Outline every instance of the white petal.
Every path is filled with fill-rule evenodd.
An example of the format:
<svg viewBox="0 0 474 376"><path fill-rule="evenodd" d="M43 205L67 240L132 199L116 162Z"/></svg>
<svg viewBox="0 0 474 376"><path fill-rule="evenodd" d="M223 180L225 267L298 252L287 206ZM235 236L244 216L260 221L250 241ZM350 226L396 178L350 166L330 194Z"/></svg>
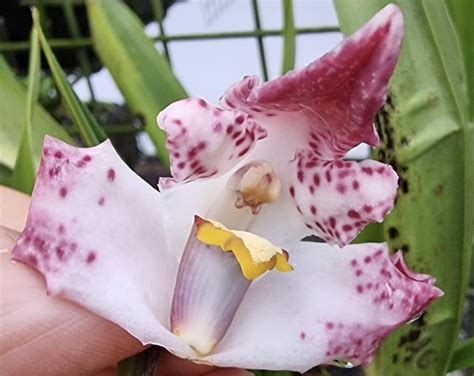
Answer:
<svg viewBox="0 0 474 376"><path fill-rule="evenodd" d="M161 220L162 211L159 194L130 170L120 159L109 142L87 149L75 148L51 138L46 138L43 155L32 198L26 226L12 253L14 259L30 265L43 274L46 279L49 293L57 294L74 301L119 325L145 343L157 343L183 355L188 353L187 346L167 330L171 297L178 265L175 259L169 256L165 249L165 235Z"/></svg>
<svg viewBox="0 0 474 376"><path fill-rule="evenodd" d="M440 290L433 286L434 278L408 274L398 257L391 259L384 244L351 245L339 250L326 244L306 243L298 244L298 249L290 250L290 262L294 268L293 272L284 274L270 273L254 283L249 289L229 330L212 355L204 359L216 365L278 370L293 370L302 372L316 365L329 362L335 359L346 359L355 364L367 365L381 342L389 333L418 314L434 299L442 294Z"/></svg>

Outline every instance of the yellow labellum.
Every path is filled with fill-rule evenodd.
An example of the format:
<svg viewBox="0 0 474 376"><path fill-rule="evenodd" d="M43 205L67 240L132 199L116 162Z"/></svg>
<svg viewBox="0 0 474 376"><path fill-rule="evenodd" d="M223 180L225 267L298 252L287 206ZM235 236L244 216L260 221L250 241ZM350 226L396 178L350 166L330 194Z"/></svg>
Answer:
<svg viewBox="0 0 474 376"><path fill-rule="evenodd" d="M218 222L206 220L196 216L195 221L197 229L196 238L200 241L205 244L219 247L223 251L232 252L240 266L243 276L251 281L267 271L275 268L281 272L286 272L294 270L288 262L288 256L287 252L273 245L267 240L252 233L243 231L235 231L228 229Z"/></svg>

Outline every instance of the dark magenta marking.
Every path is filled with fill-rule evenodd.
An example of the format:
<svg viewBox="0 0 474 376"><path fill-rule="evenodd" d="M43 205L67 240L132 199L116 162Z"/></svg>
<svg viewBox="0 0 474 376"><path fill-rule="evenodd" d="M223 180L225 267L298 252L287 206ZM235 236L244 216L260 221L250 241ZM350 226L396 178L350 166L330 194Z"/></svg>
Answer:
<svg viewBox="0 0 474 376"><path fill-rule="evenodd" d="M238 157L242 157L243 156L250 150L250 146L243 149L243 150L238 153Z"/></svg>
<svg viewBox="0 0 474 376"><path fill-rule="evenodd" d="M65 255L65 251L63 246L62 245L58 245L60 246L57 246L55 252L56 250L56 254L59 260L63 260Z"/></svg>
<svg viewBox="0 0 474 376"><path fill-rule="evenodd" d="M37 267L38 263L38 260L36 256L32 254L29 254L26 258L26 263L34 267Z"/></svg>
<svg viewBox="0 0 474 376"><path fill-rule="evenodd" d="M316 186L319 186L320 182L320 178L318 174L315 174L313 177L313 181Z"/></svg>
<svg viewBox="0 0 474 376"><path fill-rule="evenodd" d="M240 115L236 117L235 122L238 124L242 124L244 121L244 116L242 115Z"/></svg>
<svg viewBox="0 0 474 376"><path fill-rule="evenodd" d="M361 217L359 213L356 211L351 209L351 210L348 211L347 215L351 218L359 219Z"/></svg>
<svg viewBox="0 0 474 376"><path fill-rule="evenodd" d="M362 167L362 172L368 174L368 175L372 175L373 173L372 169L369 167Z"/></svg>
<svg viewBox="0 0 474 376"><path fill-rule="evenodd" d="M53 177L58 175L60 171L60 170L59 166L55 166L57 167L51 168L48 172L50 177Z"/></svg>
<svg viewBox="0 0 474 376"><path fill-rule="evenodd" d="M61 187L59 191L59 195L63 198L65 198L68 193L68 191L66 187Z"/></svg>
<svg viewBox="0 0 474 376"><path fill-rule="evenodd" d="M346 225L343 225L342 229L343 231L348 232L352 230L354 228L350 225L348 224L344 224Z"/></svg>
<svg viewBox="0 0 474 376"><path fill-rule="evenodd" d="M297 173L297 178L300 183L303 183L304 179L304 174L302 170L299 170Z"/></svg>
<svg viewBox="0 0 474 376"><path fill-rule="evenodd" d="M336 187L337 191L342 194L344 194L346 191L346 186L344 184L340 183L338 183Z"/></svg>
<svg viewBox="0 0 474 376"><path fill-rule="evenodd" d="M329 169L325 174L327 182L331 182L332 178Z"/></svg>
<svg viewBox="0 0 474 376"><path fill-rule="evenodd" d="M110 168L107 172L107 179L111 182L113 182L115 180L116 174L114 169Z"/></svg>
<svg viewBox="0 0 474 376"><path fill-rule="evenodd" d="M97 257L95 252L92 251L87 255L86 262L89 264L93 263L96 259L96 257Z"/></svg>

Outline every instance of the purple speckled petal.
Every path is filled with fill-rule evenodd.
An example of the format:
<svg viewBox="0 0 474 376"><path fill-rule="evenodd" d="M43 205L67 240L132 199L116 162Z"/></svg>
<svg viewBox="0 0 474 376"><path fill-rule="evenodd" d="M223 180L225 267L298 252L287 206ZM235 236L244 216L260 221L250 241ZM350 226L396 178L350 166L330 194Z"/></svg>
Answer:
<svg viewBox="0 0 474 376"><path fill-rule="evenodd" d="M380 344L389 333L416 316L426 308L430 302L442 295L441 291L435 287L433 278L412 272L407 272L400 255L390 257L385 244L350 245L340 250L327 245L303 242L289 250L294 271L286 274L270 273L251 285L227 334L214 350L214 354L204 359L218 365L264 369L304 371L318 364L327 363L336 359L347 360L356 365L368 365Z"/></svg>
<svg viewBox="0 0 474 376"><path fill-rule="evenodd" d="M398 177L391 166L371 160L365 160L361 162L337 160L324 162L316 158L312 152L304 151L299 153L293 164L294 169L289 191L310 230L330 244L346 245L355 238L360 231L370 222L382 222L385 216L393 207L396 193Z"/></svg>
<svg viewBox="0 0 474 376"><path fill-rule="evenodd" d="M333 50L303 69L290 72L281 78L262 84L257 77L247 77L229 89L221 100L222 107L243 111L254 116L269 132L276 119L284 117L289 113L295 114L294 118L287 122L286 130L279 136L288 140L293 150L305 148L314 151L321 159L333 159L342 157L352 148L363 142L376 146L379 140L373 125L374 115L384 102L389 78L393 72L400 49L403 32L403 19L398 7L389 4L353 35L343 41Z"/></svg>
<svg viewBox="0 0 474 376"><path fill-rule="evenodd" d="M248 115L239 111L225 110L211 106L201 99L186 99L172 104L162 111L158 116L157 120L159 127L167 133L166 145L170 155L172 178L160 178L160 188L165 189L179 183L221 175L233 167L248 154L258 140L266 137L266 131Z"/></svg>
<svg viewBox="0 0 474 376"><path fill-rule="evenodd" d="M84 149L72 147L52 138L45 138L43 154L30 206L26 226L12 253L13 259L27 264L36 269L45 277L49 294L57 294L74 301L121 326L143 342L160 344L180 354L188 355L188 347L168 331L168 318L174 281L178 266L176 258L168 255L164 248L166 243L161 221L161 204L159 194L130 170L117 154L108 140L97 147Z"/></svg>

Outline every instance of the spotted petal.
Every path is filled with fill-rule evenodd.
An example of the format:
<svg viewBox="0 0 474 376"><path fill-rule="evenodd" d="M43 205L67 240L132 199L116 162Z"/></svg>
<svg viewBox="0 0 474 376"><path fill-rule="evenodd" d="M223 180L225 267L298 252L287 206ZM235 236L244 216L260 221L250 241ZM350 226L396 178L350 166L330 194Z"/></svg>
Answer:
<svg viewBox="0 0 474 376"><path fill-rule="evenodd" d="M356 365L368 365L379 345L388 334L423 311L432 300L442 295L441 291L434 286L434 278L408 271L403 263L401 254L389 257L386 245L378 244L351 245L341 250L333 249L328 245L311 243L301 243L290 251L290 259L295 270L289 274L270 273L250 287L226 336L214 350L214 354L204 359L218 365L264 369L305 371L317 364L327 363L337 359L347 360Z"/></svg>
<svg viewBox="0 0 474 376"><path fill-rule="evenodd" d="M160 188L168 188L176 183L187 182L199 179L222 175L244 158L254 146L256 141L266 137L266 131L258 125L252 117L239 111L225 110L211 106L201 99L186 99L172 104L159 114L157 120L158 124L167 134L166 144L170 155L172 178L160 179Z"/></svg>
<svg viewBox="0 0 474 376"><path fill-rule="evenodd" d="M186 354L189 349L167 330L171 297L175 275L178 266L176 260L161 249L166 243L161 221L161 205L159 194L130 170L120 159L108 141L91 149L74 148L52 138L46 138L42 158L30 207L26 226L13 251L13 258L29 265L43 274L50 294L58 294L74 301L121 326L145 343L153 342L172 349L177 353Z"/></svg>
<svg viewBox="0 0 474 376"><path fill-rule="evenodd" d="M293 173L289 190L309 229L330 244L346 245L356 237L366 224L373 222L382 222L385 216L393 207L396 194L398 177L391 166L371 160L366 160L361 162L337 160L324 162L316 158L312 152L304 151L299 153L293 164Z"/></svg>
<svg viewBox="0 0 474 376"><path fill-rule="evenodd" d="M286 127L281 128L279 137L284 139L288 148L293 150L305 148L314 151L321 159L333 159L341 157L354 147L363 142L376 146L379 140L373 125L374 116L385 100L387 84L392 73L398 56L403 35L403 19L398 7L389 4L352 36L344 40L333 50L303 69L291 72L280 78L263 84L255 77L247 77L229 89L220 102L224 107L243 111L254 116L270 132L274 124L286 123Z"/></svg>

